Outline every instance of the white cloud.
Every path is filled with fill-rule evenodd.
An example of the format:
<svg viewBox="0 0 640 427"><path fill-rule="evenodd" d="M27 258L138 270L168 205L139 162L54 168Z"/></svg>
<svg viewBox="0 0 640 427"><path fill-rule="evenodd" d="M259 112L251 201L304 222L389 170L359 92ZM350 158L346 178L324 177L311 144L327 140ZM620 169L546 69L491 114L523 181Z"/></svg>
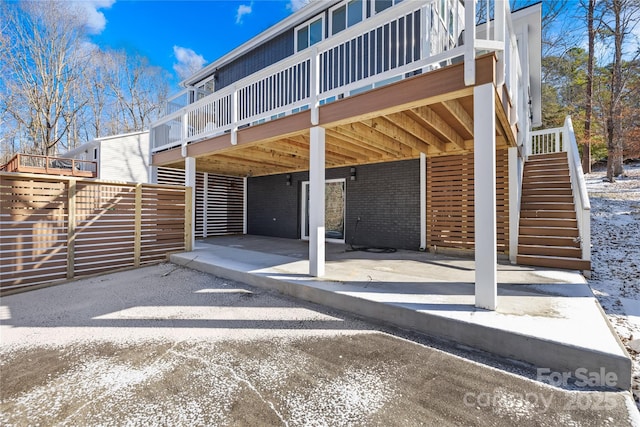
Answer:
<svg viewBox="0 0 640 427"><path fill-rule="evenodd" d="M295 12L310 3L315 0L290 0L288 6L287 4L287 8Z"/></svg>
<svg viewBox="0 0 640 427"><path fill-rule="evenodd" d="M242 4L238 7L236 17L236 24L241 24L242 22L243 17L252 13L252 4L248 5Z"/></svg>
<svg viewBox="0 0 640 427"><path fill-rule="evenodd" d="M173 64L173 68L180 79L185 79L197 71L203 68L203 67L206 62L202 55L197 54L194 50L174 45L173 50L177 62Z"/></svg>
<svg viewBox="0 0 640 427"><path fill-rule="evenodd" d="M98 9L109 9L115 2L115 0L86 0L77 2L77 6L81 12L85 21L84 23L87 30L90 34L99 34L106 28L107 21L103 13Z"/></svg>

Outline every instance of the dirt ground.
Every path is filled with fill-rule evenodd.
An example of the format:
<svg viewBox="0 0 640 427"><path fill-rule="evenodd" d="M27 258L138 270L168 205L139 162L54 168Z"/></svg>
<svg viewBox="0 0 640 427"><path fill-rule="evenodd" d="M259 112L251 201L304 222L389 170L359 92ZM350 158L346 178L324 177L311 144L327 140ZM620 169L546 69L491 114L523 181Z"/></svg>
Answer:
<svg viewBox="0 0 640 427"><path fill-rule="evenodd" d="M624 426L639 423L628 392L561 389L533 380L535 370L405 332L388 329L309 304L304 304L269 292L166 264L77 282L2 298L0 309L0 425L175 425L281 425L296 426L417 425L548 426L571 425Z"/></svg>

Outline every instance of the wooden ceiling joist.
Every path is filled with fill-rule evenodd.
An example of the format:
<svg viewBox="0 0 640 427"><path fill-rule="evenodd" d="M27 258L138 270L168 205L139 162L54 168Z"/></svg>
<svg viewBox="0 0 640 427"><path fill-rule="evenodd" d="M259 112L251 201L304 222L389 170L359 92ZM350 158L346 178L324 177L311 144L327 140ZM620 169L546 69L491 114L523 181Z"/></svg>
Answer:
<svg viewBox="0 0 640 427"><path fill-rule="evenodd" d="M408 112L413 118L430 127L441 136L441 137L461 150L465 150L464 140L456 130L454 129L439 116L434 110L427 106L424 106L413 109Z"/></svg>
<svg viewBox="0 0 640 427"><path fill-rule="evenodd" d="M465 130L469 135L474 136L474 124L473 119L458 100L447 100L449 101L444 101L441 105L452 115Z"/></svg>
<svg viewBox="0 0 640 427"><path fill-rule="evenodd" d="M432 147L439 152L446 152L446 144L440 140L410 116L404 113L395 113L373 121L373 126L377 129L394 139L402 142L418 152L427 153L433 152Z"/></svg>

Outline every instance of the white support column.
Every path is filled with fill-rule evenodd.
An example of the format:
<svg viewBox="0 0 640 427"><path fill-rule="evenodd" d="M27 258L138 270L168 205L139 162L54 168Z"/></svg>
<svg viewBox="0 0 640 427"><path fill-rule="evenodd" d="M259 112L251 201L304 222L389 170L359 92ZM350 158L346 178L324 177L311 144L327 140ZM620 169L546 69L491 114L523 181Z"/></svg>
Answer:
<svg viewBox="0 0 640 427"><path fill-rule="evenodd" d="M244 177L243 180L243 234L247 235L247 214L248 210L247 201L247 181L248 181L246 177Z"/></svg>
<svg viewBox="0 0 640 427"><path fill-rule="evenodd" d="M208 189L209 185L208 178L209 173L203 173L203 209L202 216L203 238L208 238L208 208L209 202L208 193L209 193Z"/></svg>
<svg viewBox="0 0 640 427"><path fill-rule="evenodd" d="M494 2L494 11L495 29L494 40L499 41L504 43L504 49L497 51L498 65L496 72L496 85L499 87L505 83L505 59L507 55L506 49L509 49L509 43L506 39L506 10L508 6L508 0L499 0Z"/></svg>
<svg viewBox="0 0 640 427"><path fill-rule="evenodd" d="M420 153L420 250L426 250L427 245L426 230L426 190L427 186L426 179L426 156L424 153Z"/></svg>
<svg viewBox="0 0 640 427"><path fill-rule="evenodd" d="M324 276L325 270L325 129L321 127L311 127L310 132L309 189L309 273L311 276L320 277Z"/></svg>
<svg viewBox="0 0 640 427"><path fill-rule="evenodd" d="M496 161L495 90L492 82L481 86L474 87L474 189L475 211L475 305L480 308L495 310L497 306L497 232L496 209Z"/></svg>
<svg viewBox="0 0 640 427"><path fill-rule="evenodd" d="M318 51L316 47L312 47L310 51L311 52L310 71L310 79L311 113L311 124L316 127L319 123L319 105L320 83L320 59Z"/></svg>
<svg viewBox="0 0 640 427"><path fill-rule="evenodd" d="M518 251L519 223L520 199L520 188L518 166L518 147L510 147L508 150L508 167L509 189L509 258L511 263L515 265Z"/></svg>
<svg viewBox="0 0 640 427"><path fill-rule="evenodd" d="M475 85L475 22L476 0L465 0L465 19L464 42L464 80L466 86Z"/></svg>
<svg viewBox="0 0 640 427"><path fill-rule="evenodd" d="M191 235L191 247L194 248L195 236L195 232L196 204L196 159L193 157L185 157L185 187L192 187L192 202Z"/></svg>

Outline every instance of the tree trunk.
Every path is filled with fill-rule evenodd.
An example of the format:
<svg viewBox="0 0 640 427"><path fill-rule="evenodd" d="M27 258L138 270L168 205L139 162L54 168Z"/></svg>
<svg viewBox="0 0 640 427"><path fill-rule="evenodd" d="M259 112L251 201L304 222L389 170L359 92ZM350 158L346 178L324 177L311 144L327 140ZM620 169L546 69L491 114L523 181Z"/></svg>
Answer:
<svg viewBox="0 0 640 427"><path fill-rule="evenodd" d="M608 153L607 162L607 172L606 177L609 182L615 182L614 163L614 153L615 149L614 138L614 126L613 121L612 114L610 112L606 122L607 142L607 149Z"/></svg>
<svg viewBox="0 0 640 427"><path fill-rule="evenodd" d="M610 182L615 182L615 177L624 173L623 166L623 147L621 119L621 108L620 101L622 90L622 49L625 32L624 24L622 21L622 14L625 4L624 0L612 0L612 10L614 14L615 23L614 32L614 60L612 68L610 93L611 97L607 121L607 146L608 150L607 173L607 177Z"/></svg>
<svg viewBox="0 0 640 427"><path fill-rule="evenodd" d="M588 34L588 51L587 74L586 102L585 111L584 139L582 165L583 163L583 172L586 174L591 172L591 129L592 109L593 87L594 45L595 38L594 19L594 13L596 0L589 0L587 16Z"/></svg>

